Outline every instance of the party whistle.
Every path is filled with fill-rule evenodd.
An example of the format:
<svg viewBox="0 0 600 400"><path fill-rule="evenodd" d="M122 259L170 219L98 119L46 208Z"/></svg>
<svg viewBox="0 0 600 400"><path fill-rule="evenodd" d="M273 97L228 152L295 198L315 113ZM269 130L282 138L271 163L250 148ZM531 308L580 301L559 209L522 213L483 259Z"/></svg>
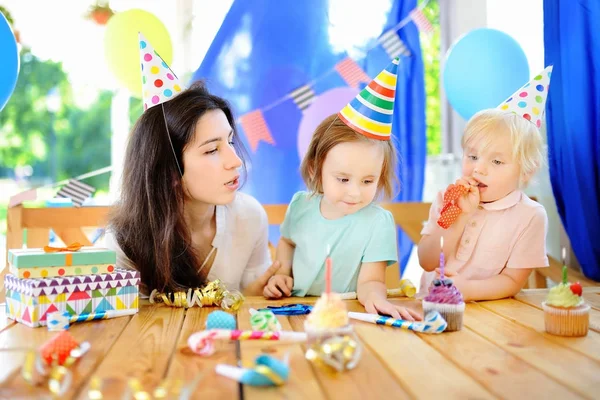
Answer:
<svg viewBox="0 0 600 400"><path fill-rule="evenodd" d="M365 313L351 312L348 313L348 317L353 319L371 323L404 329L424 333L430 333L435 334L443 332L447 328L447 323L437 311L432 311L426 315L423 321L410 321L372 314Z"/></svg>
<svg viewBox="0 0 600 400"><path fill-rule="evenodd" d="M251 329L255 331L274 332L282 331L282 327L279 321L275 315L272 310L262 310L258 311L254 309L250 309L249 311L251 315L250 320Z"/></svg>
<svg viewBox="0 0 600 400"><path fill-rule="evenodd" d="M241 368L223 364L218 364L215 369L217 374L233 379L241 383L253 386L278 386L282 385L288 380L289 374L288 358L287 355L283 361L277 359L269 355L264 354L259 356L255 359L255 368Z"/></svg>
<svg viewBox="0 0 600 400"><path fill-rule="evenodd" d="M220 329L212 329L194 333L188 339L188 347L195 353L204 356L208 356L214 354L215 350L215 340L257 340L280 341L302 342L307 340L307 335L303 332L287 331L273 332L251 331L232 330Z"/></svg>
<svg viewBox="0 0 600 400"><path fill-rule="evenodd" d="M66 311L62 312L53 312L48 315L47 320L47 326L49 331L58 331L67 330L71 323L114 318L136 314L139 310L135 309L129 309L127 310L110 310L98 312L78 314L72 314Z"/></svg>
<svg viewBox="0 0 600 400"><path fill-rule="evenodd" d="M399 287L392 289L387 289L387 297L414 297L416 293L416 289L410 280L406 279L402 279L399 283ZM346 300L350 300L357 299L357 292L348 292L340 294L341 299Z"/></svg>

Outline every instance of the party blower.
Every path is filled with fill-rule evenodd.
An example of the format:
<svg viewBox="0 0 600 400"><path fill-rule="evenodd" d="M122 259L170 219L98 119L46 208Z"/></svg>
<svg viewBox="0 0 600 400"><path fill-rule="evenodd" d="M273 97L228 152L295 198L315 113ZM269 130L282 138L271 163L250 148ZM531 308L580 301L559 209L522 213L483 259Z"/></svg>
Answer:
<svg viewBox="0 0 600 400"><path fill-rule="evenodd" d="M289 356L287 353L283 360L279 360L266 354L262 354L255 359L255 368L241 368L224 364L218 364L215 369L217 374L233 379L241 383L253 386L278 386L282 385L288 380L289 374Z"/></svg>
<svg viewBox="0 0 600 400"><path fill-rule="evenodd" d="M444 331L447 327L447 323L437 311L433 311L426 315L423 321L409 321L371 314L366 313L350 312L348 314L349 318L366 322L414 331L424 333L438 334Z"/></svg>

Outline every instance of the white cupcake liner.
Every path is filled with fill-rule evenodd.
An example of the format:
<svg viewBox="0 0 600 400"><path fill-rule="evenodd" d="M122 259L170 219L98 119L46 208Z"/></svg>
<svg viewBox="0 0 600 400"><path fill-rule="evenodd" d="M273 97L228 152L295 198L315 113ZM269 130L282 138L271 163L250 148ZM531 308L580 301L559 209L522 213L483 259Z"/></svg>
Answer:
<svg viewBox="0 0 600 400"><path fill-rule="evenodd" d="M444 332L457 331L462 329L463 322L463 318L465 307L465 303L455 304L439 303L431 302L424 300L422 301L423 311L424 315L431 311L438 311L440 314L446 321L448 325Z"/></svg>
<svg viewBox="0 0 600 400"><path fill-rule="evenodd" d="M568 308L554 307L543 302L542 307L544 311L545 328L546 332L554 335L571 337L586 336L589 328L589 312L591 308L589 305L585 304L575 307Z"/></svg>

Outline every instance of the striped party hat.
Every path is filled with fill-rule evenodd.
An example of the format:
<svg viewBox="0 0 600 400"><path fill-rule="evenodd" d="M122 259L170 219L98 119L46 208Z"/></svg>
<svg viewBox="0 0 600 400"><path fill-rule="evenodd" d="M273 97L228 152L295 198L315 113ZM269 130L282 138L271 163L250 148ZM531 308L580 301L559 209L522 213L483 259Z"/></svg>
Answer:
<svg viewBox="0 0 600 400"><path fill-rule="evenodd" d="M399 59L396 58L349 103L338 113L338 117L347 125L355 131L373 139L382 140L390 140L392 128L392 117L396 90L397 74Z"/></svg>
<svg viewBox="0 0 600 400"><path fill-rule="evenodd" d="M499 109L515 113L532 122L539 128L541 124L547 98L551 74L553 66L549 66L545 69L498 106Z"/></svg>

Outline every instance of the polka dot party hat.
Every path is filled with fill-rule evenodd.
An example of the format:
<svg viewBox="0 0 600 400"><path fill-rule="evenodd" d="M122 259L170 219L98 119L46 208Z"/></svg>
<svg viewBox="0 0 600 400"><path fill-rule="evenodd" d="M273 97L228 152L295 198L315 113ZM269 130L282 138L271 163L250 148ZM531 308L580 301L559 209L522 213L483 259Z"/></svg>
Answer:
<svg viewBox="0 0 600 400"><path fill-rule="evenodd" d="M538 128L541 126L542 118L547 98L551 74L553 67L549 66L518 90L510 97L498 106L499 109L515 113L534 123Z"/></svg>
<svg viewBox="0 0 600 400"><path fill-rule="evenodd" d="M183 90L181 83L175 74L164 60L159 55L141 32L139 32L140 55L142 74L142 87L144 110L163 103L170 100Z"/></svg>
<svg viewBox="0 0 600 400"><path fill-rule="evenodd" d="M384 140L390 140L392 128L392 121L396 89L398 63L400 59L396 58L349 103L338 113L338 117L347 125L357 132L373 139Z"/></svg>

